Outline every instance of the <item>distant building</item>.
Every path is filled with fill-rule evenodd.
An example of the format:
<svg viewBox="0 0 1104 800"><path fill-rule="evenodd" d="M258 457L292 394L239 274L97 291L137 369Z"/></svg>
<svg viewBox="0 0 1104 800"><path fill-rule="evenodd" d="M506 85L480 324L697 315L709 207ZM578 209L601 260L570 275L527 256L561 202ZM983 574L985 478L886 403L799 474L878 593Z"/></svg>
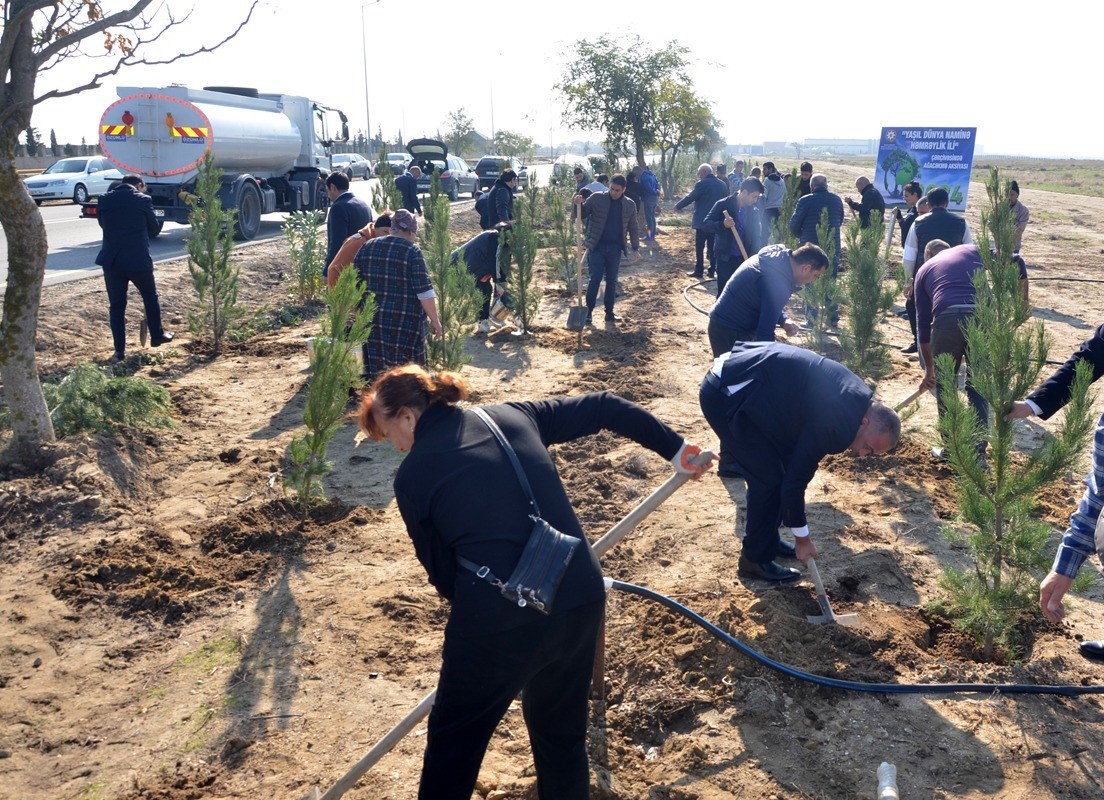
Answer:
<svg viewBox="0 0 1104 800"><path fill-rule="evenodd" d="M874 155L878 151L878 139L815 139L807 138L804 142L803 154L820 153L842 155Z"/></svg>

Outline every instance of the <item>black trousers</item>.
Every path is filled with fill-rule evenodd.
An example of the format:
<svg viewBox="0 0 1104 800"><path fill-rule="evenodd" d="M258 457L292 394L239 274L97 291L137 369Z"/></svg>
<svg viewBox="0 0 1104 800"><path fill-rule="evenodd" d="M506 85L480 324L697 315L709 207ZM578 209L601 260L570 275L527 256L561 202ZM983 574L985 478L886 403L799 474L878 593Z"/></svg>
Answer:
<svg viewBox="0 0 1104 800"><path fill-rule="evenodd" d="M711 383L708 378L701 383L699 398L703 414L719 438L727 463L723 466L745 478L747 489L746 497L747 509L742 555L752 562L765 563L774 560L780 539L778 528L781 522L781 488L785 473L784 459L765 436L741 420L740 407L747 402L757 388L754 383L731 395Z"/></svg>
<svg viewBox="0 0 1104 800"><path fill-rule="evenodd" d="M701 229L695 229L695 252L696 256L695 271L699 275L703 274L704 268L704 257L707 257L710 264L710 268L713 269L715 264L714 247L714 236Z"/></svg>
<svg viewBox="0 0 1104 800"><path fill-rule="evenodd" d="M491 634L459 635L447 631L436 700L429 717L427 742L418 800L470 800L486 748L497 725L519 692L536 768L539 800L589 800L589 764L586 749L588 698L597 638L604 612L604 600L545 617L533 611L533 621L521 627Z"/></svg>
<svg viewBox="0 0 1104 800"><path fill-rule="evenodd" d="M719 297L728 281L739 267L741 265L740 254L736 253L733 257L726 259L721 259L716 262L716 291L717 297Z"/></svg>
<svg viewBox="0 0 1104 800"><path fill-rule="evenodd" d="M126 347L125 319L127 304L128 285L132 282L138 290L143 300L149 331L154 342L161 340L164 333L161 317L161 311L152 270L104 269L104 277L109 303L109 320L115 352L124 354Z"/></svg>
<svg viewBox="0 0 1104 800"><path fill-rule="evenodd" d="M491 303L492 293L494 287L490 275L475 278L477 287L483 296L483 302L477 318L481 321L489 318L489 311Z"/></svg>

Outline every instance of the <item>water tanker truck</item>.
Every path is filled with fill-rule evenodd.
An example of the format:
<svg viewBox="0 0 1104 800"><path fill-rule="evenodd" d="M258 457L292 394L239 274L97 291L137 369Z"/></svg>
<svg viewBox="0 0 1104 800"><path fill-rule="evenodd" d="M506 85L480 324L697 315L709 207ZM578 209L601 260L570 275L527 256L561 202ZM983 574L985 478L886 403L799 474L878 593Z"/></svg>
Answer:
<svg viewBox="0 0 1104 800"><path fill-rule="evenodd" d="M208 87L201 90L172 86L163 88L118 87L119 100L108 106L101 119L99 139L102 152L120 172L142 176L159 218L186 224L200 164L208 156L223 173L220 198L224 207L237 209L235 233L241 239L252 239L258 232L262 214L280 211L304 211L322 208L326 199L322 181L330 169L332 142L349 140L345 114L304 97L260 93L250 88ZM340 117L340 137L328 135L333 113ZM95 205L86 205L85 216L95 216Z"/></svg>

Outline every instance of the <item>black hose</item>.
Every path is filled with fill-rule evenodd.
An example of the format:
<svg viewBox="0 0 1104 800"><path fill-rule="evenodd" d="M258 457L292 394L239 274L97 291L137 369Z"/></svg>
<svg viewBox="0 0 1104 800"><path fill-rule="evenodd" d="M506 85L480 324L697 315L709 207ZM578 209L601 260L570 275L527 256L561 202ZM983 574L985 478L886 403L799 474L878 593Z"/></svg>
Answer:
<svg viewBox="0 0 1104 800"><path fill-rule="evenodd" d="M789 667L764 656L691 610L668 597L640 586L606 578L606 583L608 587L656 601L692 621L726 644L762 664L788 676L823 686L868 693L903 694L951 694L955 693L1010 694L1052 694L1066 696L1077 696L1089 694L1104 694L1104 686L1066 686L999 684L907 684L873 683L844 680L815 675Z"/></svg>

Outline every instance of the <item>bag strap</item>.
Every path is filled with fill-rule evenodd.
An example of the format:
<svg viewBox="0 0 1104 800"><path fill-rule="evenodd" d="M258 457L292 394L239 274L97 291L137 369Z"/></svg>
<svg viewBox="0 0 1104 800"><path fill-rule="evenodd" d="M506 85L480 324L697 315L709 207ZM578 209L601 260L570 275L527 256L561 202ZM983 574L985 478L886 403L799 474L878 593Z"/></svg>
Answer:
<svg viewBox="0 0 1104 800"><path fill-rule="evenodd" d="M533 516L539 518L541 514L533 493L516 453L497 424L493 420L482 408L474 408L470 410L484 422L498 441L511 463L533 510Z"/></svg>

